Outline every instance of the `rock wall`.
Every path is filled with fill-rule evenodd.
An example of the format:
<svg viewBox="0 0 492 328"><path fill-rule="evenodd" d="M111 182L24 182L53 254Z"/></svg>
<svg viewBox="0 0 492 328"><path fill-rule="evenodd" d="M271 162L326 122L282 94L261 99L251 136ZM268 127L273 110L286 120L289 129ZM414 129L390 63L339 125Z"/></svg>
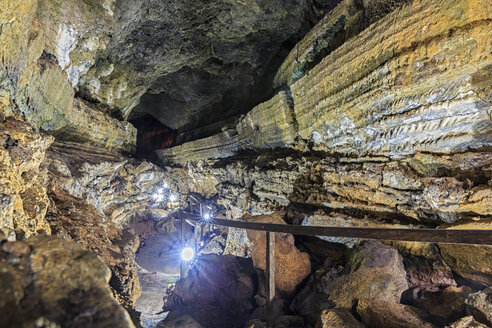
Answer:
<svg viewBox="0 0 492 328"><path fill-rule="evenodd" d="M433 2L416 0L396 2L367 1L368 8L377 8L384 3L391 4L380 11L357 9L356 2L344 1L321 22L295 47L277 75L279 85L287 86L268 102L253 109L236 127L237 134L229 133L230 138L215 136L187 143L172 149L157 152L164 161L181 163L201 159L228 156L245 149L285 147L294 144L293 148L305 151L305 142L313 143L312 149L342 156L383 156L395 158L414 154L419 151L438 153L450 153L484 149L491 146L491 88L490 72L491 63L490 22L492 10L488 1L450 0ZM318 52L327 55L310 69L297 76L292 67L294 61L309 68ZM351 24L361 29L366 25L356 24L359 19L373 24L359 32L350 28ZM340 28L341 36L332 36L337 21L345 21ZM187 159L191 150L201 150ZM368 15L365 19L357 18L363 12Z"/></svg>
<svg viewBox="0 0 492 328"><path fill-rule="evenodd" d="M139 3L128 1L29 0L21 2L2 0L0 51L2 67L0 74L2 103L13 102L10 112L21 113L32 122L64 138L91 141L94 145L132 152L135 145L135 131L128 123L104 118L100 112L126 120L142 99L142 105L137 108L136 117L146 113L153 115L171 128L195 127L200 119L205 125L237 114L258 102L258 94L265 100L273 88L267 85L274 73L270 67L277 66L290 48L282 44L295 42L300 39L326 10L332 8L338 0L269 1L261 0L249 3L222 1L175 1L164 4L155 0ZM92 125L99 133L95 140L81 129L80 122ZM74 92L76 97L91 101L82 112L73 99Z"/></svg>
<svg viewBox="0 0 492 328"><path fill-rule="evenodd" d="M19 237L27 237L39 233L50 233L51 229L45 217L49 204L46 186L48 178L47 171L42 168L42 164L47 149L53 141L51 137L37 133L33 127L20 121L14 120L7 120L0 124L0 138L1 142L0 155L1 160L0 169L0 191L1 197L0 218L0 229L12 239Z"/></svg>
<svg viewBox="0 0 492 328"><path fill-rule="evenodd" d="M278 93L268 101L254 108L223 133L156 152L163 162L169 164L168 173L183 193L198 193L225 207L232 219L247 219L251 215L270 214L285 209L287 223L319 226L463 229L492 229L492 156L490 152L492 131L491 78L492 57L491 28L492 8L490 2L462 0L415 1L344 1L324 18L291 52L277 74L275 81ZM464 315L468 287L481 289L490 285L490 247L396 242L386 242L362 257L371 258L369 268L358 262L329 266L324 273L312 273L309 286L290 307L314 325L322 311L331 307L353 309L368 327L399 326L403 327L445 325ZM254 238L234 229L230 229L224 253L240 256L254 255ZM344 244L360 253L371 247L355 239L322 237L328 242ZM378 271L374 279L366 278L388 263L388 272ZM312 314L304 304L321 307ZM373 281L373 289L365 287L363 280ZM466 285L464 289L457 288L455 279ZM379 259L386 264L371 267ZM430 304L443 304L434 310Z"/></svg>
<svg viewBox="0 0 492 328"><path fill-rule="evenodd" d="M126 152L134 152L136 142L136 131L131 124L109 117L100 106L82 101L77 97L74 88L78 82L77 76L95 59L87 58L72 65L71 54L79 31L74 26L84 26L86 33L98 24L91 24L97 17L88 18L85 10L92 5L75 5L71 3L62 4L55 1L25 1L21 2L5 0L0 4L3 8L0 18L2 29L0 36L0 59L3 67L0 73L0 113L5 116L23 117L26 121L53 135L58 139L89 143L99 147ZM103 48L104 41L99 42L96 36L89 37L87 34L83 48L94 52ZM65 10L61 13L59 8L65 6ZM73 25L69 24L70 19Z"/></svg>
<svg viewBox="0 0 492 328"><path fill-rule="evenodd" d="M492 13L489 1L413 1L386 16L356 37L349 40L325 58L305 76L292 85L296 119L299 125L299 135L314 142L315 148L332 152L359 156L370 155L398 156L423 151L442 153L462 152L471 149L481 149L491 145L490 88L490 20ZM366 49L363 56L358 55L361 49Z"/></svg>
<svg viewBox="0 0 492 328"><path fill-rule="evenodd" d="M9 118L0 122L1 157L0 182L2 205L0 209L0 229L3 239L15 242L39 235L55 235L69 241L98 256L107 266L104 281L97 283L109 291L108 282L118 302L131 310L141 291L136 269L135 254L139 245L138 237L122 227L137 216L146 216L150 218L165 218L172 210L157 206L153 198L156 189L162 185L165 175L163 170L147 162L138 162L100 148L96 148L80 144L54 142L53 138L22 121ZM99 300L101 304L90 304L86 306L109 306L117 308L123 318L117 320L127 320L128 313L118 307L113 296ZM58 313L56 318L48 319L60 324L71 320L68 313ZM129 320L123 326L134 326ZM85 257L79 265L92 265L84 262ZM38 297L44 300L43 296L33 296L33 301ZM38 309L39 315L47 314ZM19 308L19 312L29 308ZM55 253L48 253L47 258ZM47 298L50 303L52 295ZM23 316L20 312L16 316Z"/></svg>
<svg viewBox="0 0 492 328"><path fill-rule="evenodd" d="M156 152L164 162L177 164L169 171L177 177L190 177L181 183L181 189L216 197L217 203L225 206L236 219L246 212L255 215L269 213L288 207L291 223L313 225L372 227L426 227L453 228L464 226L490 230L492 194L490 145L492 141L491 98L491 23L492 8L489 1L452 0L434 1L343 1L306 35L291 52L277 74L276 87L283 87L271 100L254 108L231 129L221 134ZM465 254L450 246L453 255L446 258L450 266L468 279L487 284L489 274L485 260L489 251L487 247L474 248L479 268L466 271L473 263L463 264ZM357 244L357 240L328 238L329 241L342 242L350 246ZM409 244L399 243L399 247L415 252L426 252Z"/></svg>

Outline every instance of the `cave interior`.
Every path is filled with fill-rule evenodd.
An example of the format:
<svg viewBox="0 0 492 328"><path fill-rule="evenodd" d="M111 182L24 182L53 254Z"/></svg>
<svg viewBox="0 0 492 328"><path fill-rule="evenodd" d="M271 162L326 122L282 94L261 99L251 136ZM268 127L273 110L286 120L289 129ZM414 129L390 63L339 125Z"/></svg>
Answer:
<svg viewBox="0 0 492 328"><path fill-rule="evenodd" d="M0 327L47 328L67 327L190 328L475 328L492 327L492 1L488 0L27 0L0 0Z"/></svg>

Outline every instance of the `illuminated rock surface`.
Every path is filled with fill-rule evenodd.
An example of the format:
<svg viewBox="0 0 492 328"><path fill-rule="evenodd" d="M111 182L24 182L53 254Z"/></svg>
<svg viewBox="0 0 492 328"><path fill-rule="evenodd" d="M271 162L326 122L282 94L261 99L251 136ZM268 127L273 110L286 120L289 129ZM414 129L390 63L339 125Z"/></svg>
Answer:
<svg viewBox="0 0 492 328"><path fill-rule="evenodd" d="M252 299L254 295L256 286L252 277L254 270L250 259L235 258L230 256L205 255L198 259L193 269L189 271L187 277L177 282L175 289L166 297L163 310L184 313L191 317L199 323L207 327L217 326L222 327L243 327L250 312L253 308ZM168 327L165 320L163 327Z"/></svg>
<svg viewBox="0 0 492 328"><path fill-rule="evenodd" d="M301 252L294 246L294 237L290 234L275 234L275 286L280 292L289 293L294 292L296 287L308 276L311 270L311 265L308 253ZM264 277L266 270L266 236L264 232L258 231L248 231L247 234L252 245L251 252L254 267L259 270L258 274ZM285 224L280 214L268 216L243 217L244 221L253 222L270 223ZM260 287L264 296L266 288L262 284L263 280L261 278Z"/></svg>

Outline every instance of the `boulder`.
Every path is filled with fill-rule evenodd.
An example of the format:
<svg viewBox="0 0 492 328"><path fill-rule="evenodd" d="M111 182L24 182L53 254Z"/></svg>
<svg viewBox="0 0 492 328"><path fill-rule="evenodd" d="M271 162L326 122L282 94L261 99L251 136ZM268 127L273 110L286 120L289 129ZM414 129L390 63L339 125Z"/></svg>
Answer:
<svg viewBox="0 0 492 328"><path fill-rule="evenodd" d="M492 286L483 290L469 295L465 302L468 313L473 315L477 320L485 324L492 326Z"/></svg>
<svg viewBox="0 0 492 328"><path fill-rule="evenodd" d="M294 244L294 237L290 234L285 234L275 233L275 283L276 289L283 293L289 294L295 291L296 287L308 276L311 271L311 265L309 255L298 250ZM249 239L252 243L251 254L254 266L259 272L260 277L265 277L266 263L266 233L261 231L248 230L247 234ZM282 213L276 213L272 215L248 216L243 217L244 220L250 222L285 224L282 218ZM263 290L263 280L260 278L260 290Z"/></svg>
<svg viewBox="0 0 492 328"><path fill-rule="evenodd" d="M443 325L447 323L452 322L460 318L466 314L465 304L465 300L471 291L470 287L466 286L457 287L453 286L449 286L435 292L429 290L425 290L418 293L418 298L409 304L424 310L433 316L433 320L437 323Z"/></svg>
<svg viewBox="0 0 492 328"><path fill-rule="evenodd" d="M439 246L443 258L453 271L457 273L467 280L487 286L492 285L492 246L465 245L439 244ZM480 220L468 222L461 222L456 224L444 226L443 228L450 229L479 229L492 230L492 221L489 219L480 219Z"/></svg>
<svg viewBox="0 0 492 328"><path fill-rule="evenodd" d="M435 326L425 320L425 312L411 306L389 302L376 300L372 299L373 300L359 300L357 307L357 312L360 316L364 325L369 328L413 328L418 327L433 328Z"/></svg>
<svg viewBox="0 0 492 328"><path fill-rule="evenodd" d="M314 326L319 319L320 314L324 310L334 308L334 303L329 298L328 294L324 292L324 288L338 278L344 269L340 264L339 266L330 267L317 270L309 279L305 286L296 296L290 306L292 309L306 318L309 324Z"/></svg>
<svg viewBox="0 0 492 328"><path fill-rule="evenodd" d="M134 327L129 315L115 299L108 284L111 276L110 270L96 255L85 250L76 244L56 237L46 236L30 237L26 242L4 243L0 251L0 286L3 291L0 296L0 310L3 314L2 323L5 327L74 327Z"/></svg>
<svg viewBox="0 0 492 328"><path fill-rule="evenodd" d="M207 327L243 327L253 309L253 298L256 293L256 288L254 278L254 269L250 259L238 258L230 256L200 255L185 277L176 283L174 290L170 290L164 300L164 311L178 312L183 315L187 315L201 325ZM167 318L163 323L168 323Z"/></svg>
<svg viewBox="0 0 492 328"><path fill-rule="evenodd" d="M448 326L445 327L447 328L487 328L487 326L477 321L472 317L474 316L469 316L462 318L459 320Z"/></svg>
<svg viewBox="0 0 492 328"><path fill-rule="evenodd" d="M409 287L412 288L416 287L420 289L432 289L441 286L456 286L456 283L454 279L453 274L450 268L439 255L437 255L430 259L420 256L414 256L411 255L403 257L403 261L407 274Z"/></svg>
<svg viewBox="0 0 492 328"><path fill-rule="evenodd" d="M363 299L383 301L391 303L399 303L402 294L408 287L406 276L401 257L396 249L376 241L368 241L353 250L349 260L350 270L326 285L323 292L327 294L336 307L346 308L351 309L358 299Z"/></svg>
<svg viewBox="0 0 492 328"><path fill-rule="evenodd" d="M358 321L355 318L347 309L333 309L329 310L326 310L321 313L319 320L316 325L316 328L330 328L334 327L341 328L364 328L364 326Z"/></svg>

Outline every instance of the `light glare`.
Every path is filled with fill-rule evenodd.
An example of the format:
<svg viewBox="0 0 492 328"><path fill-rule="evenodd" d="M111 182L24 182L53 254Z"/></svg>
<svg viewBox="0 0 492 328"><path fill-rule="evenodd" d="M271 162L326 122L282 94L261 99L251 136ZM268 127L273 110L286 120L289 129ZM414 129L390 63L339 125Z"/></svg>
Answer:
<svg viewBox="0 0 492 328"><path fill-rule="evenodd" d="M207 221L210 220L211 216L209 213L205 213L203 216L203 219Z"/></svg>
<svg viewBox="0 0 492 328"><path fill-rule="evenodd" d="M177 199L176 195L173 195L173 194L169 196L170 203L171 202L175 202Z"/></svg>
<svg viewBox="0 0 492 328"><path fill-rule="evenodd" d="M154 201L157 202L161 202L165 199L163 199L163 195L161 194L154 194L153 197Z"/></svg>
<svg viewBox="0 0 492 328"><path fill-rule="evenodd" d="M187 247L183 249L181 253L182 260L187 261L189 261L193 259L194 255L194 250L192 248L188 247Z"/></svg>

